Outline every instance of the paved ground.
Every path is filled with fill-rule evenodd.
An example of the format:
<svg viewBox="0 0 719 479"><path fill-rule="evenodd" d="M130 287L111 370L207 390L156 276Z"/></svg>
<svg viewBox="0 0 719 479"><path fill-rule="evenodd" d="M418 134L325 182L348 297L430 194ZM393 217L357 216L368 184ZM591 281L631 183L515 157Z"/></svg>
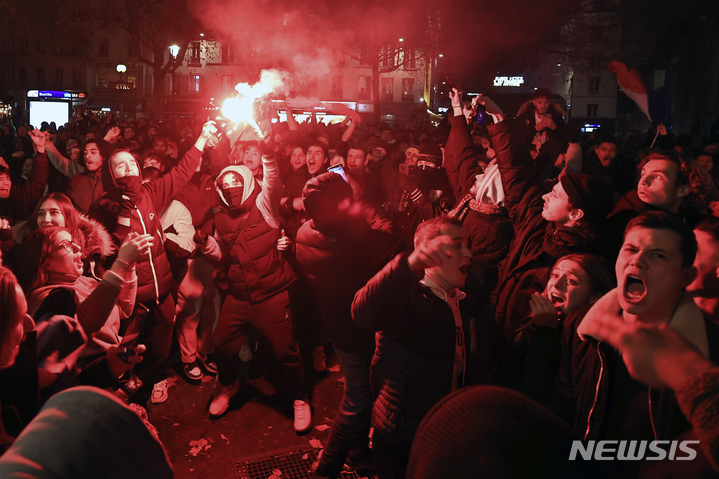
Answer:
<svg viewBox="0 0 719 479"><path fill-rule="evenodd" d="M207 412L215 378L206 377L200 385L192 385L176 374L170 375L169 401L158 405L147 404L150 421L154 424L175 468L176 478L181 479L199 478L234 479L233 464L280 453L320 446L326 440L341 397L344 379L335 355L328 360L328 370L320 375L309 370L308 379L312 382L313 430L302 438L294 433L292 399L281 393L272 398L264 398L253 388L248 387L243 383L240 393L234 398L227 413L218 419L210 419ZM281 383L281 378L272 376L271 371L267 377L274 383Z"/></svg>

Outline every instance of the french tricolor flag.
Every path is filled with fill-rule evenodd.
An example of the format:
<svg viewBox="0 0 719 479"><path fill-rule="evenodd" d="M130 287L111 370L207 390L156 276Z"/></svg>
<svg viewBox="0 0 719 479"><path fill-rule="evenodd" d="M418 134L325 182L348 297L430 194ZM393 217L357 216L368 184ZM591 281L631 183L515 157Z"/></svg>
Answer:
<svg viewBox="0 0 719 479"><path fill-rule="evenodd" d="M629 70L624 63L617 61L611 61L608 65L608 70L616 74L618 83L622 90L637 104L640 109L654 125L658 125L664 122L666 115L668 103L668 91L665 85L651 92L648 92L639 72L635 69Z"/></svg>

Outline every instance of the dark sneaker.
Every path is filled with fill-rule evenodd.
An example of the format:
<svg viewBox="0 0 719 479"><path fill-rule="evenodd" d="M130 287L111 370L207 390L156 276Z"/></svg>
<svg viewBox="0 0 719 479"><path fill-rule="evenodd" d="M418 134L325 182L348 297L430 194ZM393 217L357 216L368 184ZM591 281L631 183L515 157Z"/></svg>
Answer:
<svg viewBox="0 0 719 479"><path fill-rule="evenodd" d="M201 370L197 360L190 363L184 363L183 366L184 372L186 376L189 380L195 381L200 380L203 376L202 370Z"/></svg>
<svg viewBox="0 0 719 479"><path fill-rule="evenodd" d="M217 374L217 366L211 355L204 356L204 355L198 353L196 356L196 360L199 362L202 367L208 374L213 375Z"/></svg>
<svg viewBox="0 0 719 479"><path fill-rule="evenodd" d="M324 347L320 346L313 349L313 367L314 371L320 373L326 371L326 357L324 353Z"/></svg>

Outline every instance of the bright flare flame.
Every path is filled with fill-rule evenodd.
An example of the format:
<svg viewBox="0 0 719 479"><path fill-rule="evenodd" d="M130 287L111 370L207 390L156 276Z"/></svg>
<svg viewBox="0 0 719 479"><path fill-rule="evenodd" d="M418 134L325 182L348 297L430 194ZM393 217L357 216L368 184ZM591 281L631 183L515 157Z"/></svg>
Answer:
<svg viewBox="0 0 719 479"><path fill-rule="evenodd" d="M238 96L229 98L224 101L221 108L222 115L236 125L230 130L233 131L241 123L249 124L262 139L264 137L254 117L254 102L265 96L285 88L284 76L279 70L262 70L260 81L253 85L246 83L240 83L235 86Z"/></svg>

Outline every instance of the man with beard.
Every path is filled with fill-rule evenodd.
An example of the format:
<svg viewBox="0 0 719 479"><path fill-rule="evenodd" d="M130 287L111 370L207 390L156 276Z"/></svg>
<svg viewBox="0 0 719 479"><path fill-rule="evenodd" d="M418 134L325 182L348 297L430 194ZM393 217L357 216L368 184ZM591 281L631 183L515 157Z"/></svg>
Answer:
<svg viewBox="0 0 719 479"><path fill-rule="evenodd" d="M317 176L327 171L328 159L328 146L321 141L317 140L308 147L306 154L306 161L305 165L292 172L287 179L282 197L280 211L287 223L287 232L290 237L294 238L304 218L301 195L305 184L308 180Z"/></svg>

